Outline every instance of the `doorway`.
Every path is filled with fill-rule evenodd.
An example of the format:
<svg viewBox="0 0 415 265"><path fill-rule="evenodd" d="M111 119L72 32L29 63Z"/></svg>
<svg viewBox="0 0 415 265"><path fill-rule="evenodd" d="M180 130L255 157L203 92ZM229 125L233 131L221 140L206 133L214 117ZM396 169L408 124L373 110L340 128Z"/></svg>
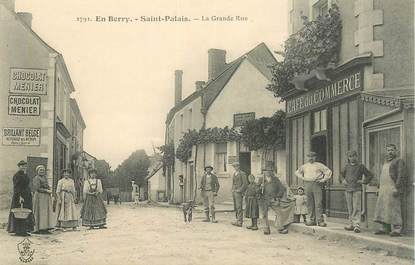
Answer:
<svg viewBox="0 0 415 265"><path fill-rule="evenodd" d="M241 152L240 151L239 156L240 169L246 173L247 175L251 174L251 153L249 152Z"/></svg>
<svg viewBox="0 0 415 265"><path fill-rule="evenodd" d="M311 150L317 154L317 162L319 162L327 166L327 137L324 133L324 135L317 135L311 138ZM322 204L323 206L323 213L328 214L326 209L330 209L329 192L330 192L328 187L327 182L323 188Z"/></svg>

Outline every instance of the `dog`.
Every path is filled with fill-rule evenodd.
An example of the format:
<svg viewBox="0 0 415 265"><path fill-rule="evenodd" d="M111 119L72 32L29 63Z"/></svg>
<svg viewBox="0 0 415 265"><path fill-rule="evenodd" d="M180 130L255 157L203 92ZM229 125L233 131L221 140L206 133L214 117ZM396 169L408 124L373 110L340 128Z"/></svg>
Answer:
<svg viewBox="0 0 415 265"><path fill-rule="evenodd" d="M182 208L184 217L184 222L186 223L190 223L192 220L192 214L193 208L197 207L196 206L194 201L189 201L187 202L182 204Z"/></svg>

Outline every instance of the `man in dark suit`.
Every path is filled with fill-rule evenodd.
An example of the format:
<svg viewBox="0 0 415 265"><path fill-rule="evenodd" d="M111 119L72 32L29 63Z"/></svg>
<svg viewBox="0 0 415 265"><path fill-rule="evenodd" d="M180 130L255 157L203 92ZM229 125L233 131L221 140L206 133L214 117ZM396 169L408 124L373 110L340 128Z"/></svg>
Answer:
<svg viewBox="0 0 415 265"><path fill-rule="evenodd" d="M213 167L211 166L206 166L205 169L205 174L202 176L200 185L201 195L203 199L205 209L204 210L206 215L206 219L203 220L203 222L208 222L212 221L212 223L217 223L216 219L215 218L215 207L214 205L215 201L215 197L216 197L220 187L217 176L212 173Z"/></svg>
<svg viewBox="0 0 415 265"><path fill-rule="evenodd" d="M246 173L241 170L240 171L240 166L239 162L235 162L231 165L234 167L235 171L233 175L232 184L232 191L234 204L234 208L236 213L236 222L233 222L232 225L240 227L242 227L243 219L243 195L246 189L248 182Z"/></svg>

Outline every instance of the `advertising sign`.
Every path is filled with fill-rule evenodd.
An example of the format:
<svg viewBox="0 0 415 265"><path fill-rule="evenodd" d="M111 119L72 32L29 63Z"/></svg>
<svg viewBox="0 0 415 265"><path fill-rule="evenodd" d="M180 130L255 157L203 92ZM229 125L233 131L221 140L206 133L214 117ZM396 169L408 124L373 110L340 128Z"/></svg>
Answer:
<svg viewBox="0 0 415 265"><path fill-rule="evenodd" d="M247 121L254 120L255 118L255 112L250 112L248 113L242 113L234 114L234 127L243 126Z"/></svg>
<svg viewBox="0 0 415 265"><path fill-rule="evenodd" d="M40 146L41 130L40 128L31 128L11 127L7 127L2 129L2 144L6 146Z"/></svg>
<svg viewBox="0 0 415 265"><path fill-rule="evenodd" d="M48 81L47 70L39 69L31 69L11 68L10 73L10 85L9 92L19 94L27 94L46 95L47 91Z"/></svg>
<svg viewBox="0 0 415 265"><path fill-rule="evenodd" d="M41 101L39 96L34 96L14 95L10 95L8 98L8 114L10 115L25 116L39 116L40 114L40 103Z"/></svg>

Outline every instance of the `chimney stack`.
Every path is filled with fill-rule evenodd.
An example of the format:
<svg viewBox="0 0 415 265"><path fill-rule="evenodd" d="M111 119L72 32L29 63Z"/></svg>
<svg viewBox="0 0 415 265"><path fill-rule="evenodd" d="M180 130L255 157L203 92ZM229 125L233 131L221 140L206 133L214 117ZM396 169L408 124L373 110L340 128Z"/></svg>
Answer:
<svg viewBox="0 0 415 265"><path fill-rule="evenodd" d="M205 85L205 81L196 81L195 83L196 91L198 91L202 89Z"/></svg>
<svg viewBox="0 0 415 265"><path fill-rule="evenodd" d="M15 0L0 0L0 4L2 4L8 9L11 11L15 11Z"/></svg>
<svg viewBox="0 0 415 265"><path fill-rule="evenodd" d="M20 19L28 26L31 28L32 26L32 14L27 12L18 12L17 14Z"/></svg>
<svg viewBox="0 0 415 265"><path fill-rule="evenodd" d="M209 49L208 52L208 79L209 81L216 78L225 68L226 66L226 52L225 50L215 49Z"/></svg>
<svg viewBox="0 0 415 265"><path fill-rule="evenodd" d="M181 70L176 70L175 73L175 106L179 104L182 100L182 79L183 71Z"/></svg>

